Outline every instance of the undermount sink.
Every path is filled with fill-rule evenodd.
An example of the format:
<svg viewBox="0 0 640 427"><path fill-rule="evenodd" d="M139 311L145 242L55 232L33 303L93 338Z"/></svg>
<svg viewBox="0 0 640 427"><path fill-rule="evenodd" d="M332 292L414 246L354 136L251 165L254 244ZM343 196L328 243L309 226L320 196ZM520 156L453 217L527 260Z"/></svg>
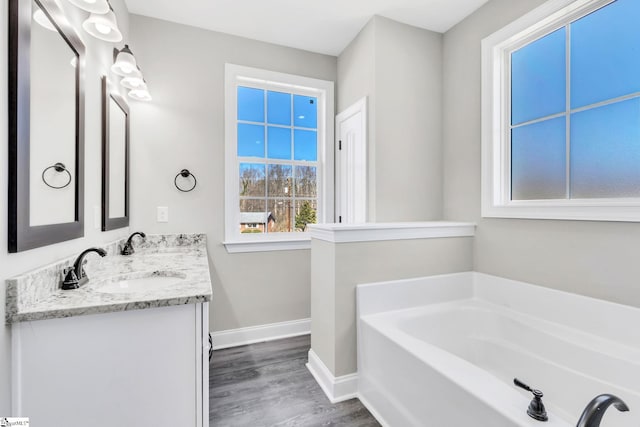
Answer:
<svg viewBox="0 0 640 427"><path fill-rule="evenodd" d="M161 275L155 274L146 277L119 279L108 282L96 289L100 292L109 293L133 293L155 291L170 288L175 285L184 280L185 276L176 274L165 274Z"/></svg>

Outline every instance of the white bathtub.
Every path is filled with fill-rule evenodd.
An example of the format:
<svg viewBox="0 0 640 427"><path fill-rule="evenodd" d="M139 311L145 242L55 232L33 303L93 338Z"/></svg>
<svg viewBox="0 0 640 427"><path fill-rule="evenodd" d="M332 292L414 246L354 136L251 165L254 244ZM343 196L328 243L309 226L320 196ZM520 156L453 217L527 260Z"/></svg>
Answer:
<svg viewBox="0 0 640 427"><path fill-rule="evenodd" d="M358 377L360 398L384 425L396 427L420 426L430 427L574 426L587 403L598 394L612 393L628 403L631 412L620 413L612 405L603 418L602 427L640 427L640 309L634 308L478 273L469 272L434 277L361 285L357 289L358 319ZM550 422L542 423L525 414L532 394L513 386L514 376L543 392Z"/></svg>

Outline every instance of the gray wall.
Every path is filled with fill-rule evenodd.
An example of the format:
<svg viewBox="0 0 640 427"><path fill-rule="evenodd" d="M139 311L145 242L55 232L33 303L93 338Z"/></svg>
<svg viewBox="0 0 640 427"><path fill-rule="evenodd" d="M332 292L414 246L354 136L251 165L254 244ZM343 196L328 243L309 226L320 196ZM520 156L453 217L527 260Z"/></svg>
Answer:
<svg viewBox="0 0 640 427"><path fill-rule="evenodd" d="M381 17L375 17L376 117L376 221L414 221L442 219L442 38L440 34L403 24Z"/></svg>
<svg viewBox="0 0 640 427"><path fill-rule="evenodd" d="M208 236L214 298L211 310L211 330L224 330L306 318L310 316L310 258L308 250L253 253L247 254L228 254L222 244L224 231L224 63L232 63L332 81L336 80L336 58L270 44L145 17L131 15L132 48L145 73L154 102L132 106L132 170L131 206L136 215L132 220L131 227L152 233L169 232L204 232ZM192 193L179 193L173 185L174 176L183 168L188 168L198 179L198 188ZM156 206L169 206L169 223L156 223Z"/></svg>
<svg viewBox="0 0 640 427"><path fill-rule="evenodd" d="M376 15L338 58L338 111L342 111L364 96L369 96L368 186L369 206L369 219L373 222L408 221L441 219L442 212L442 35L393 21Z"/></svg>
<svg viewBox="0 0 640 427"><path fill-rule="evenodd" d="M444 211L446 219L476 221L478 225L475 240L475 270L635 306L640 306L638 247L640 240L640 224L632 223L537 220L481 219L480 211L480 41L484 38L542 3L542 0L492 0L444 35Z"/></svg>
<svg viewBox="0 0 640 427"><path fill-rule="evenodd" d="M5 319L5 279L38 267L73 255L88 247L111 241L127 235L128 228L104 233L93 225L94 208L101 206L101 76L108 72L112 59L112 44L94 40L80 29L78 32L84 41L87 48L86 89L85 142L85 237L71 241L32 250L16 254L8 254L6 249L8 236L7 223L7 209L0 209L0 318ZM11 368L10 364L11 344L9 327L4 326L0 328L0 396L0 416L10 415L11 402L10 391ZM0 9L0 57L4 63L0 67L0 87L7 88L7 57L8 9L5 1ZM0 106L0 170L6 171L8 162L7 135L7 103L3 102ZM111 3L116 12L120 29L126 37L128 30L128 12L123 0L112 0ZM78 29L85 15L67 2L61 2L72 22ZM8 186L6 173L0 173L0 200L5 201L8 197L7 190Z"/></svg>
<svg viewBox="0 0 640 427"><path fill-rule="evenodd" d="M346 243L332 243L312 238L311 263L312 323L312 348L334 376L342 376L357 372L356 303L356 285L373 282L427 276L456 272L471 271L473 264L473 237L456 237L454 238L442 238Z"/></svg>
<svg viewBox="0 0 640 427"><path fill-rule="evenodd" d="M341 112L362 98L367 96L368 121L367 128L368 136L367 147L368 175L367 180L368 220L373 223L376 219L376 169L371 165L375 165L376 153L376 116L375 65L375 46L374 41L375 19L371 19L352 42L347 46L339 56L337 62L337 113Z"/></svg>

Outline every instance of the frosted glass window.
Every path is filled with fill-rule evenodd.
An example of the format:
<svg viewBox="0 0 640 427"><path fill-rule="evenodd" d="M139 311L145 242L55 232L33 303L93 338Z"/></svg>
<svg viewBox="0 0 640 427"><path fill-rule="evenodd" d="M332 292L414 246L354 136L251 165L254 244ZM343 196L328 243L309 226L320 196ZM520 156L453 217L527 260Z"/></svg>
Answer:
<svg viewBox="0 0 640 427"><path fill-rule="evenodd" d="M514 125L565 111L566 107L566 30L562 28L512 53L511 58L511 82L512 100L511 105L512 121Z"/></svg>
<svg viewBox="0 0 640 427"><path fill-rule="evenodd" d="M576 108L640 91L640 0L618 0L574 22L571 26L571 107Z"/></svg>
<svg viewBox="0 0 640 427"><path fill-rule="evenodd" d="M512 130L511 162L512 172L512 200L530 200L566 198L566 121L565 117L561 117L519 127Z"/></svg>
<svg viewBox="0 0 640 427"><path fill-rule="evenodd" d="M240 123L239 122L237 132L237 138L238 156L245 157L264 157L265 155L264 126Z"/></svg>
<svg viewBox="0 0 640 427"><path fill-rule="evenodd" d="M272 124L284 125L291 126L291 94L269 91L267 94L267 111L268 123Z"/></svg>
<svg viewBox="0 0 640 427"><path fill-rule="evenodd" d="M291 160L291 128L270 127L268 129L268 158L275 159L284 159Z"/></svg>
<svg viewBox="0 0 640 427"><path fill-rule="evenodd" d="M294 125L297 127L301 127L314 129L317 128L317 99L313 97L294 95Z"/></svg>
<svg viewBox="0 0 640 427"><path fill-rule="evenodd" d="M640 197L640 99L636 98L576 113L571 116L571 198L581 198Z"/></svg>
<svg viewBox="0 0 640 427"><path fill-rule="evenodd" d="M264 90L239 86L237 89L237 120L259 122L264 122L265 117L264 104Z"/></svg>
<svg viewBox="0 0 640 427"><path fill-rule="evenodd" d="M317 161L317 132L315 131L300 130L296 129L294 132L294 160L313 161Z"/></svg>

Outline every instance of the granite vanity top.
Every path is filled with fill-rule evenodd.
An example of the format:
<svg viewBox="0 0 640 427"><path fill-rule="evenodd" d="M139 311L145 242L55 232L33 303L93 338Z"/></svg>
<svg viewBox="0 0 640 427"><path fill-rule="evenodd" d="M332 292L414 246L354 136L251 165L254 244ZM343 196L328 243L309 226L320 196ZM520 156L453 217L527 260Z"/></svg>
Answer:
<svg viewBox="0 0 640 427"><path fill-rule="evenodd" d="M60 290L59 285L63 269L73 264L75 256L7 280L6 323L58 318L82 315L197 303L210 301L212 295L205 236L200 234L181 235L148 235L145 241L134 240L135 254L128 256L119 255L124 239L102 246L109 254L103 258L90 253L85 269L90 280L77 290ZM107 286L121 281L158 276L177 278L174 285L148 290L120 291L113 293L104 291Z"/></svg>

